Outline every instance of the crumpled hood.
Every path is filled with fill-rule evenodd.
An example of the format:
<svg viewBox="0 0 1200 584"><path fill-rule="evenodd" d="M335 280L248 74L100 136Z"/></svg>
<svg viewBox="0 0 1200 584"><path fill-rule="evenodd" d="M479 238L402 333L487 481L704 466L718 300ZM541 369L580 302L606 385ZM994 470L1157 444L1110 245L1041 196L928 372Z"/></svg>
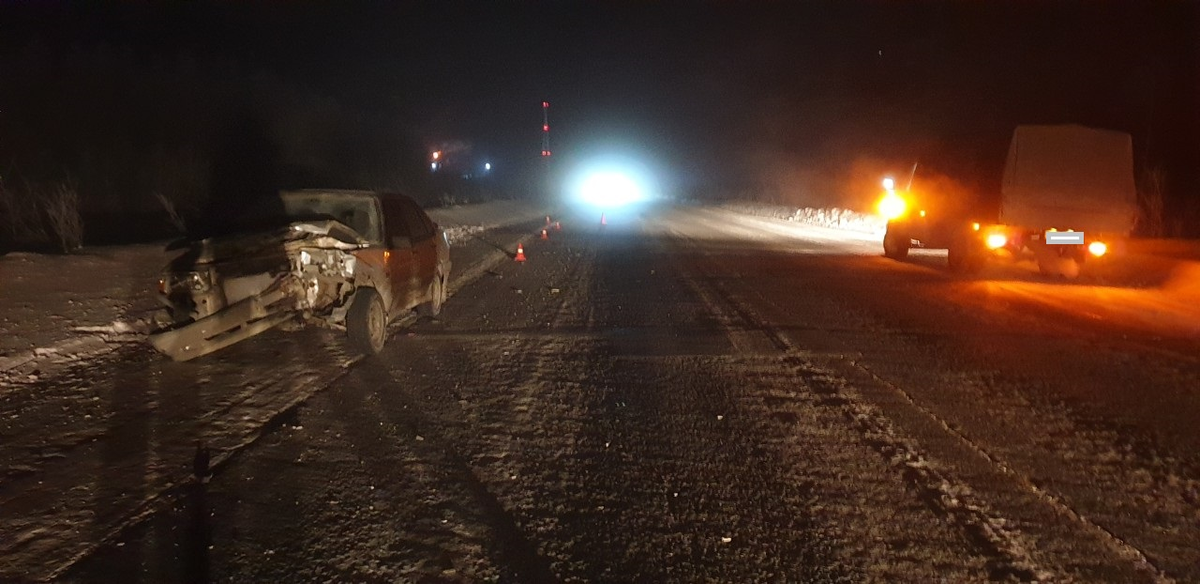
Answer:
<svg viewBox="0 0 1200 584"><path fill-rule="evenodd" d="M221 263L232 260L255 257L285 257L288 250L300 247L312 247L326 249L352 250L361 248L369 244L359 234L341 222L332 219L313 221L298 221L278 228L217 236L192 241L184 240L168 245L167 250L187 248L187 251L171 262L170 268L174 271L186 271L197 265Z"/></svg>

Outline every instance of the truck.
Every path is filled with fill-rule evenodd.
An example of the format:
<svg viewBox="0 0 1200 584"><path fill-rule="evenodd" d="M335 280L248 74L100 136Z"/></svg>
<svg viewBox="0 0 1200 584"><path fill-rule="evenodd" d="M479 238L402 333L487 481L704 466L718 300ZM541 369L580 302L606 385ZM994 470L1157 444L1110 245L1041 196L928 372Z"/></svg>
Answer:
<svg viewBox="0 0 1200 584"><path fill-rule="evenodd" d="M878 207L888 221L883 243L885 257L903 260L911 247L946 249L949 268L954 272L975 273L992 257L1033 258L1043 274L1075 278L1086 264L1099 262L1124 245L1136 222L1137 208L1131 136L1127 133L1072 125L1019 125L1013 133L1001 183L999 213L990 216L969 202L938 200L935 194L887 189Z"/></svg>

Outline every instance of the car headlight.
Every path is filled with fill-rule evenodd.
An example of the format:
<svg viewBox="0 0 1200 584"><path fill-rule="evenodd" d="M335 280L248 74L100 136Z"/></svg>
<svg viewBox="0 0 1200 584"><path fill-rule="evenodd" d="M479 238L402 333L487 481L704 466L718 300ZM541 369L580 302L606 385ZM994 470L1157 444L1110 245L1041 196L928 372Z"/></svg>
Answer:
<svg viewBox="0 0 1200 584"><path fill-rule="evenodd" d="M1098 241L1093 241L1088 245L1088 249L1089 253L1096 257L1101 257L1107 253L1108 247L1104 242Z"/></svg>
<svg viewBox="0 0 1200 584"><path fill-rule="evenodd" d="M178 272L165 274L159 279L158 286L159 292L163 294L169 294L172 290L179 289L185 289L191 292L198 293L204 293L209 291L212 287L212 282L207 272Z"/></svg>
<svg viewBox="0 0 1200 584"><path fill-rule="evenodd" d="M1007 238L1005 234L1001 233L991 233L986 237L985 244L990 249L998 249L1004 247L1007 243Z"/></svg>

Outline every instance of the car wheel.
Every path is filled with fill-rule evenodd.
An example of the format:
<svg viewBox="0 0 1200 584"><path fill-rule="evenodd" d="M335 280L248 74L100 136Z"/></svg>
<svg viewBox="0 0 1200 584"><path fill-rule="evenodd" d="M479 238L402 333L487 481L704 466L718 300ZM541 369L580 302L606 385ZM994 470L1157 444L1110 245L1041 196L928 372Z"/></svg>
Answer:
<svg viewBox="0 0 1200 584"><path fill-rule="evenodd" d="M442 309L446 296L445 277L439 272L430 284L429 301L418 306L418 312L421 316L428 317L435 317L439 315Z"/></svg>
<svg viewBox="0 0 1200 584"><path fill-rule="evenodd" d="M890 228L885 233L883 244L885 256L891 259L902 260L907 257L911 244L911 239L906 233L899 233Z"/></svg>
<svg viewBox="0 0 1200 584"><path fill-rule="evenodd" d="M355 294L346 317L346 326L350 343L355 351L369 355L378 354L382 349L386 340L387 316L382 299L376 290L372 288L360 288Z"/></svg>

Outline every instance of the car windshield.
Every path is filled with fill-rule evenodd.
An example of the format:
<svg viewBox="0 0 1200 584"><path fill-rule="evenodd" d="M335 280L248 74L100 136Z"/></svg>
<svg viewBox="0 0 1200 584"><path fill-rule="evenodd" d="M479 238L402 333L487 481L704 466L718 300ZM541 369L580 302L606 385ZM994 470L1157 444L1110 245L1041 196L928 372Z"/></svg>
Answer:
<svg viewBox="0 0 1200 584"><path fill-rule="evenodd" d="M380 224L376 201L372 196L322 193L287 193L281 196L284 216L291 219L331 218L348 226L369 242L375 244L382 242L382 228Z"/></svg>
<svg viewBox="0 0 1200 584"><path fill-rule="evenodd" d="M380 244L384 237L376 200L373 196L363 193L335 192L284 192L278 196L266 197L249 204L224 223L214 221L198 230L192 239L198 239L209 236L278 228L297 221L314 221L335 220L347 226L370 244Z"/></svg>

